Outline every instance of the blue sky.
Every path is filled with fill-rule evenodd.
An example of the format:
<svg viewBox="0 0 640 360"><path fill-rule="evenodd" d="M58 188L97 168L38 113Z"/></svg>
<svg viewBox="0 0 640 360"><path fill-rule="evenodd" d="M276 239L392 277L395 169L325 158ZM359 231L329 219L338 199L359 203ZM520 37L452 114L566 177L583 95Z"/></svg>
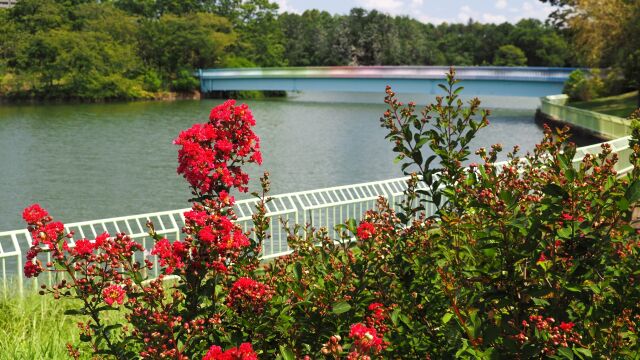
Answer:
<svg viewBox="0 0 640 360"><path fill-rule="evenodd" d="M394 15L409 15L424 22L438 23L447 22L466 22L470 18L483 23L500 23L506 21L514 23L523 18L535 18L544 20L551 11L551 7L536 0L271 0L280 4L281 11L295 12L299 13L305 10L314 8L334 13L346 14L352 7L362 7L368 9L374 9Z"/></svg>

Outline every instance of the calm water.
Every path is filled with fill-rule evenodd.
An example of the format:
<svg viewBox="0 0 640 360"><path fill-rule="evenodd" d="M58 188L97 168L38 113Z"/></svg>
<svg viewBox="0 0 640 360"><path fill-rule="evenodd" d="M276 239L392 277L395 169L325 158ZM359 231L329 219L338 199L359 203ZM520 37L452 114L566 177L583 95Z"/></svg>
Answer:
<svg viewBox="0 0 640 360"><path fill-rule="evenodd" d="M17 229L23 226L20 215L23 207L38 201L57 218L65 222L86 220L187 207L186 200L190 195L185 182L175 173L177 150L172 141L181 130L206 119L210 108L220 101L198 101L154 102L108 104L0 106L0 231ZM251 168L250 173L254 178L264 170L271 171L273 194L390 178L401 175L398 165L393 164L391 145L384 139L385 131L379 127L379 118L385 109L379 96L321 94L294 94L290 99L248 102L257 118L256 132L262 139L264 164L261 169ZM490 99L488 107L502 107L494 111L489 128L482 133L474 146L487 146L500 141L507 149L516 144L528 151L541 137L541 129L532 121L537 99L506 99Z"/></svg>

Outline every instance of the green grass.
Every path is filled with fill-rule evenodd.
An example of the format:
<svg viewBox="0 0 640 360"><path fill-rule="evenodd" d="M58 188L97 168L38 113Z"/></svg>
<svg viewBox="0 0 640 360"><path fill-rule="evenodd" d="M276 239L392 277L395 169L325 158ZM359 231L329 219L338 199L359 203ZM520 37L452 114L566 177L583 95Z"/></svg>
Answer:
<svg viewBox="0 0 640 360"><path fill-rule="evenodd" d="M16 292L7 294L0 294L0 350L0 359L69 359L65 346L68 341L76 345L79 341L78 330L75 319L64 315L64 311L70 307L69 302L54 300L52 296L41 296L36 293L31 293L21 298Z"/></svg>
<svg viewBox="0 0 640 360"><path fill-rule="evenodd" d="M596 112L612 115L624 118L627 118L632 112L638 108L637 97L638 99L638 91L635 91L619 95L595 99L590 101L572 102L568 105L575 107Z"/></svg>
<svg viewBox="0 0 640 360"><path fill-rule="evenodd" d="M24 297L20 297L17 292L0 293L0 360L45 360L70 359L67 353L66 344L70 343L76 346L82 344L79 339L78 321L82 320L77 316L70 316L64 315L65 310L74 308L73 302L68 299L55 300L51 294L41 296L31 289ZM91 352L87 349L88 344L83 344L82 359L91 359ZM110 322L120 315L117 311L109 312Z"/></svg>

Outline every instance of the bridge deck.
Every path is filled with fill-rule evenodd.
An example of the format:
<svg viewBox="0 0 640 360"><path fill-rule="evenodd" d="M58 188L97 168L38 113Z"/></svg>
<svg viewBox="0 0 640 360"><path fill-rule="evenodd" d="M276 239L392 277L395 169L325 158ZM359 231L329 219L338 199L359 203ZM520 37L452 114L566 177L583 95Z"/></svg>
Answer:
<svg viewBox="0 0 640 360"><path fill-rule="evenodd" d="M328 67L205 69L197 71L201 82L201 91L206 92L232 90L274 90L297 91L336 91L359 92L383 92L386 85L390 85L398 92L404 92L436 94L440 92L436 85L444 81L448 67L415 67L374 66L370 67ZM564 82L574 68L495 67L458 67L456 73L468 95L533 96L538 97L561 92Z"/></svg>

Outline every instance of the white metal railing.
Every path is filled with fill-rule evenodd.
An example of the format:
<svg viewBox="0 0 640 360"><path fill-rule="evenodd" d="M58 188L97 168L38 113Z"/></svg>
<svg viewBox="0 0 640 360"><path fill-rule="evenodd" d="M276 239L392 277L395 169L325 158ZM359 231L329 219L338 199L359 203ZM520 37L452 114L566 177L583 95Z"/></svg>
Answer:
<svg viewBox="0 0 640 360"><path fill-rule="evenodd" d="M316 228L327 227L330 236L337 236L334 227L349 218L361 218L365 211L373 209L379 196L386 198L392 207L397 207L403 199L407 177L371 182L277 195L267 205L267 216L270 222L269 239L263 246L262 258L266 260L284 255L290 252L287 242L287 235L282 222L292 225L297 223L310 224ZM148 235L146 225L147 221L153 222L157 233L172 239L181 239L181 230L184 225L184 214L189 208L175 210L72 223L66 224L66 232L74 231L74 238L69 240L70 246L74 246L76 240L83 238L94 238L105 231L111 234L124 232L148 249L152 248L153 242ZM38 286L37 280L27 284L22 275L25 254L32 240L27 230L0 232L0 275L1 287L4 294L17 289L21 294L27 286ZM234 207L238 218L236 222L246 231L252 227L252 216L255 212L257 199L239 200ZM628 172L632 168L628 161L629 150L629 136L608 142L614 153L619 154L618 173L622 174ZM600 153L602 144L596 144L578 149L573 161L576 167L587 153ZM157 259L146 252L134 255L139 261L149 257L157 264ZM50 283L54 280L51 273L47 273L43 280ZM155 266L151 275L158 275L158 266ZM431 213L436 209L428 208L426 212Z"/></svg>

